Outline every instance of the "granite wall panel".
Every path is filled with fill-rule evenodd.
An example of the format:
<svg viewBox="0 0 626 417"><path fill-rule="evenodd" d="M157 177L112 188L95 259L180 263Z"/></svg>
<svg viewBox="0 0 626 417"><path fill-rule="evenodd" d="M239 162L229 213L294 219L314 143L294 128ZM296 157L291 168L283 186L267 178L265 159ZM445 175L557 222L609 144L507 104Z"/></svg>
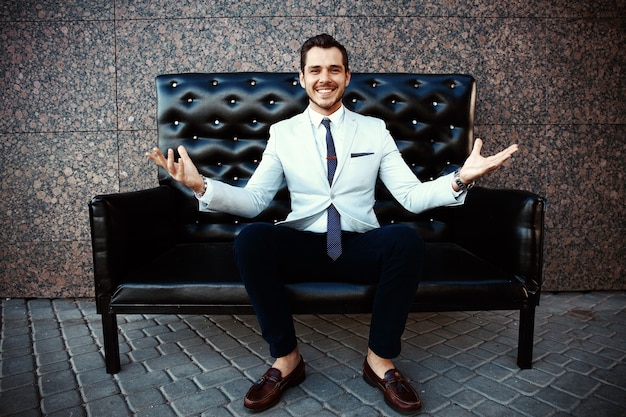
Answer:
<svg viewBox="0 0 626 417"><path fill-rule="evenodd" d="M157 186L156 169L143 156L156 142L154 77L162 73L197 71L297 71L299 46L307 37L324 31L333 34L348 47L354 72L454 72L474 74L478 82L476 135L485 139L484 151L490 154L515 141L522 150L501 170L480 181L483 186L529 189L547 197L545 284L546 290L626 290L624 183L626 128L626 89L624 73L626 52L626 0L523 1L477 0L466 1L292 0L139 1L121 0L7 0L0 3L0 162L4 180L0 188L0 297L91 296L93 276L87 207L88 199L99 193L137 190Z"/></svg>

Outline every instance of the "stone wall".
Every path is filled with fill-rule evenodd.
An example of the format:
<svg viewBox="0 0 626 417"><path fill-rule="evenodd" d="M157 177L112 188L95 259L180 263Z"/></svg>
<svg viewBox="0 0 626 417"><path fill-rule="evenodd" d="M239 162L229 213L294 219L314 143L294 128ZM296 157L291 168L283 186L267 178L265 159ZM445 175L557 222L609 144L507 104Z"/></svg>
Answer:
<svg viewBox="0 0 626 417"><path fill-rule="evenodd" d="M93 295L93 273L87 203L93 195L146 188L157 185L156 170L142 155L156 143L154 78L158 73L232 71L296 71L298 50L305 38L327 31L348 47L353 72L473 73L478 82L476 135L485 139L485 153L492 153L515 141L522 149L511 164L481 182L485 186L529 189L547 197L545 284L547 290L626 290L625 257L626 213L624 206L626 147L626 3L622 0L522 1L476 0L471 2L451 1L283 0L271 1L235 0L197 1L65 0L4 0L0 6L0 162L2 181L0 188L0 297L80 297Z"/></svg>

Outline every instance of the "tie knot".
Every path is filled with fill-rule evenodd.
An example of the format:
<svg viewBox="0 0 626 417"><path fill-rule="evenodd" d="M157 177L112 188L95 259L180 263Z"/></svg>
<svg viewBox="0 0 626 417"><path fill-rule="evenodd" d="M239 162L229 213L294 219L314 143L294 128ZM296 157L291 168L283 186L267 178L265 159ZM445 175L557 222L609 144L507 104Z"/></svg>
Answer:
<svg viewBox="0 0 626 417"><path fill-rule="evenodd" d="M326 118L324 118L321 123L322 123L322 124L326 129L330 129L330 119Z"/></svg>

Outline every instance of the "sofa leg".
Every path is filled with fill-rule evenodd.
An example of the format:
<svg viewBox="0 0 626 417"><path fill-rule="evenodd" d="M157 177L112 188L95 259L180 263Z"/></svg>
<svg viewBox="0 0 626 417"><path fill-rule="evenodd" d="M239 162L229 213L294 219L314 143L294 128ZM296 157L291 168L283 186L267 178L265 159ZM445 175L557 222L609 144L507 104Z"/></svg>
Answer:
<svg viewBox="0 0 626 417"><path fill-rule="evenodd" d="M532 368L532 360L534 341L535 308L534 306L533 306L526 309L520 310L519 336L517 362L518 366L522 369L528 369Z"/></svg>
<svg viewBox="0 0 626 417"><path fill-rule="evenodd" d="M104 344L106 372L112 375L120 371L120 358L117 321L115 314L105 310L102 314Z"/></svg>

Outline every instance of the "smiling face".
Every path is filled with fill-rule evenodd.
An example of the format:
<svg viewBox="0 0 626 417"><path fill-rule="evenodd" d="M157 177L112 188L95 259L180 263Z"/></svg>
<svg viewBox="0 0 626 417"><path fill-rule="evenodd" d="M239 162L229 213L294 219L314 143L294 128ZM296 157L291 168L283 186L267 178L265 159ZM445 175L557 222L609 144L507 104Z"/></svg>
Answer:
<svg viewBox="0 0 626 417"><path fill-rule="evenodd" d="M340 107L345 90L350 81L350 73L345 67L343 63L343 56L340 50L335 47L329 48L313 47L308 51L304 68L300 73L300 82L302 86L306 90L312 109L322 114L327 116L335 112Z"/></svg>

